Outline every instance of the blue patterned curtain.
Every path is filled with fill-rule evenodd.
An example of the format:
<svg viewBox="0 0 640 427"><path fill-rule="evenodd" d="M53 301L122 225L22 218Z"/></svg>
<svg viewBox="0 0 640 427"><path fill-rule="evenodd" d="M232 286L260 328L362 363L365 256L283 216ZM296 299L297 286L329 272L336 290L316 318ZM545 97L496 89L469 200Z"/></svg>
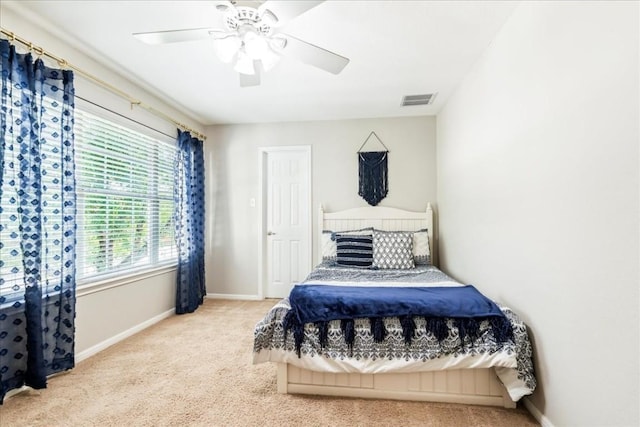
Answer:
<svg viewBox="0 0 640 427"><path fill-rule="evenodd" d="M75 187L73 137L74 90L72 71L47 68L39 58L35 62L30 54L19 54L7 40L0 40L2 90L1 94L0 203L0 404L7 391L26 385L35 388L45 388L47 375L73 368L74 362L76 192Z"/></svg>
<svg viewBox="0 0 640 427"><path fill-rule="evenodd" d="M179 260L177 278L176 313L181 314L194 312L202 303L206 292L204 270L204 165L203 142L194 137L190 133L178 130L174 191L176 238Z"/></svg>

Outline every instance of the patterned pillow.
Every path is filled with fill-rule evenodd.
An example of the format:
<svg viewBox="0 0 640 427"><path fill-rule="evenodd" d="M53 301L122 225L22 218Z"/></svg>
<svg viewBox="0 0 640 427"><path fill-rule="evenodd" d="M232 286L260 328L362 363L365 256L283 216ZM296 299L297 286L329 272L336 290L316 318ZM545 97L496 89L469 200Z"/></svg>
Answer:
<svg viewBox="0 0 640 427"><path fill-rule="evenodd" d="M371 268L373 261L373 239L372 235L359 235L343 234L337 233L336 238L337 257L336 260L338 265L362 268Z"/></svg>
<svg viewBox="0 0 640 427"><path fill-rule="evenodd" d="M417 231L396 231L378 230L374 230L381 233L395 233L400 232L411 233L413 236L413 243L412 250L415 265L427 265L431 264L431 260L428 230L426 229L421 229Z"/></svg>
<svg viewBox="0 0 640 427"><path fill-rule="evenodd" d="M415 267L412 249L413 245L413 233L409 232L381 232L374 229L373 238L373 266L382 269L410 269Z"/></svg>

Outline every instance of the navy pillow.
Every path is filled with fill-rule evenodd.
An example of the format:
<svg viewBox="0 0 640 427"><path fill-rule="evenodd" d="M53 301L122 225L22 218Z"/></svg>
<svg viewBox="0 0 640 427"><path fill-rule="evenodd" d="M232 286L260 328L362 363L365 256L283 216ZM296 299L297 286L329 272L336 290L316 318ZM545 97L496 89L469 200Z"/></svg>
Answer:
<svg viewBox="0 0 640 427"><path fill-rule="evenodd" d="M362 268L371 268L373 261L373 235L350 235L336 233L336 250L337 256L336 261L338 265Z"/></svg>

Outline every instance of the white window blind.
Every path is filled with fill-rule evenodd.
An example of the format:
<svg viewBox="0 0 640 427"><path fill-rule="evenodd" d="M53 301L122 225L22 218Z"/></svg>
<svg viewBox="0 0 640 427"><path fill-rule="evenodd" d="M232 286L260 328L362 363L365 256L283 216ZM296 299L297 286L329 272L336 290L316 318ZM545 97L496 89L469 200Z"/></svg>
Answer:
<svg viewBox="0 0 640 427"><path fill-rule="evenodd" d="M130 270L144 269L177 260L174 236L173 209L173 171L174 149L173 145L83 111L75 109L75 146L78 201L78 280Z"/></svg>

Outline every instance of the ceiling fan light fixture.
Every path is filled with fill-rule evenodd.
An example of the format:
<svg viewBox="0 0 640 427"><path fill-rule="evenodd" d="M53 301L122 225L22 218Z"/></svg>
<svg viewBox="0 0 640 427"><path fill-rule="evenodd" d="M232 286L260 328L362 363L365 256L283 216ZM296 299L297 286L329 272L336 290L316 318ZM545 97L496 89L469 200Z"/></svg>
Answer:
<svg viewBox="0 0 640 427"><path fill-rule="evenodd" d="M214 41L215 50L220 60L225 63L230 63L238 52L242 44L240 38L234 35L232 35L227 37L218 39Z"/></svg>
<svg viewBox="0 0 640 427"><path fill-rule="evenodd" d="M268 43L265 38L259 35L252 31L247 31L243 37L243 41L244 49L247 55L253 59L257 60L261 59L265 55L269 48Z"/></svg>
<svg viewBox="0 0 640 427"><path fill-rule="evenodd" d="M273 12L268 9L266 9L262 12L261 19L263 21L271 27L276 25L280 22L279 21L277 17Z"/></svg>
<svg viewBox="0 0 640 427"><path fill-rule="evenodd" d="M286 47L287 43L287 39L283 37L274 36L269 39L269 47L275 51L277 53L281 53L284 48Z"/></svg>
<svg viewBox="0 0 640 427"><path fill-rule="evenodd" d="M278 63L280 59L280 55L275 52L267 46L267 47L260 59L262 63L263 68L265 72L271 69Z"/></svg>
<svg viewBox="0 0 640 427"><path fill-rule="evenodd" d="M240 73L240 87L260 85L260 72L270 70L277 64L282 56L292 57L310 65L337 75L349 63L349 59L320 47L280 32L273 33L273 27L280 28L289 21L326 0L302 1L263 0L259 1L215 0L214 3L217 11L222 13L224 28L192 28L141 33L134 33L133 36L146 43L157 44L184 42L209 39L218 57L222 62L231 64L236 71ZM252 6L260 4L258 8Z"/></svg>

